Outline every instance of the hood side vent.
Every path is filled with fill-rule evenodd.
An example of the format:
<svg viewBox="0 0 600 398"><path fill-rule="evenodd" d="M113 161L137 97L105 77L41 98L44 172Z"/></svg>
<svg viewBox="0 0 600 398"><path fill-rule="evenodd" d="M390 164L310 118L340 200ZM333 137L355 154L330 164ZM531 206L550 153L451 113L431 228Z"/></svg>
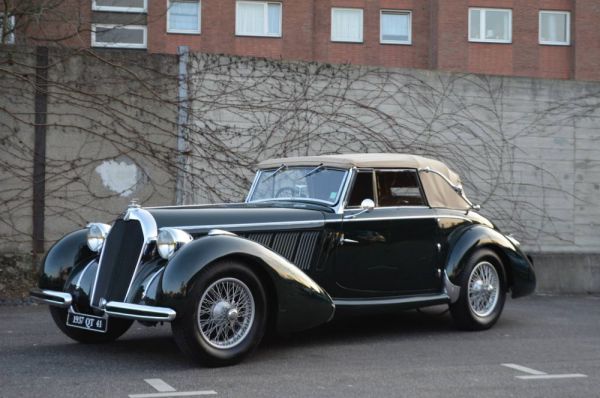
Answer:
<svg viewBox="0 0 600 398"><path fill-rule="evenodd" d="M244 236L247 238L269 248L287 259L299 268L303 270L309 270L311 266L315 251L316 245L319 235L319 231L306 231L302 232L289 232L267 233L250 233Z"/></svg>

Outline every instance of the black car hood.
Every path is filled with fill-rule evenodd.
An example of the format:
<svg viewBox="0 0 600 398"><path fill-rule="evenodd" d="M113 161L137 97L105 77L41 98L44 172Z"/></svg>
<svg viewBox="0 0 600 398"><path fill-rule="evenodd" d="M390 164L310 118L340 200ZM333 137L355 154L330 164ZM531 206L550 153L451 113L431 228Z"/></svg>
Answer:
<svg viewBox="0 0 600 398"><path fill-rule="evenodd" d="M324 223L323 211L309 206L302 208L292 206L288 207L249 204L224 204L220 205L163 207L146 208L153 216L159 228L164 227L175 227L185 230L190 233L200 233L207 232L212 229L221 229L229 231L242 231L273 230L322 227Z"/></svg>

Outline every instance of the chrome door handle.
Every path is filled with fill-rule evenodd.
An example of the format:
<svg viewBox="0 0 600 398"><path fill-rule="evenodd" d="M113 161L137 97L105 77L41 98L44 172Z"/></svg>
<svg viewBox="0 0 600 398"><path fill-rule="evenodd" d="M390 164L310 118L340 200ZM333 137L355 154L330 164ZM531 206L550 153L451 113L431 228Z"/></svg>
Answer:
<svg viewBox="0 0 600 398"><path fill-rule="evenodd" d="M346 243L354 244L358 243L360 243L356 240L345 238L342 236L340 240L340 244L342 245Z"/></svg>

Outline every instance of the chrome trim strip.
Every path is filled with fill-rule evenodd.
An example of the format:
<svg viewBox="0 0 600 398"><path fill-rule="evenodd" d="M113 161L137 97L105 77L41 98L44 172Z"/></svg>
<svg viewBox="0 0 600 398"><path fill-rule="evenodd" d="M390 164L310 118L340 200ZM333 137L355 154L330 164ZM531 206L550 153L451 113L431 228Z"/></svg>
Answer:
<svg viewBox="0 0 600 398"><path fill-rule="evenodd" d="M258 182L260 176L263 172L262 170L258 170L254 177L254 179L252 183L248 193L244 202L246 203L250 203L249 200L252 196L254 192Z"/></svg>
<svg viewBox="0 0 600 398"><path fill-rule="evenodd" d="M142 292L141 299L144 299L146 296L147 291L150 286L156 277L163 271L165 267L162 267L151 276L145 286L143 284L143 288Z"/></svg>
<svg viewBox="0 0 600 398"><path fill-rule="evenodd" d="M432 218L436 219L441 218L452 218L464 220L469 221L473 221L466 217L451 215L445 215L433 214L431 215L422 215L406 216L386 217L356 218L352 218L344 219L343 222L349 222L372 221L393 220L406 219L427 219ZM326 220L323 222L327 223L340 222L339 220Z"/></svg>
<svg viewBox="0 0 600 398"><path fill-rule="evenodd" d="M110 301L106 304L105 313L110 316L129 319L147 321L165 321L169 322L175 319L176 313L173 309L165 307L159 307Z"/></svg>
<svg viewBox="0 0 600 398"><path fill-rule="evenodd" d="M235 224L207 225L178 226L171 227L184 230L205 230L209 231L215 229L227 230L231 229L240 228L251 228L263 226L295 226L318 227L324 227L324 221L319 221L316 220L312 221L289 221L273 222L257 223Z"/></svg>
<svg viewBox="0 0 600 398"><path fill-rule="evenodd" d="M94 259L84 267L84 268L80 274L75 285L75 289L79 289L81 285L81 281L84 275L92 264L96 262L96 259Z"/></svg>
<svg viewBox="0 0 600 398"><path fill-rule="evenodd" d="M143 255L146 251L148 246L147 242L143 244L133 273L127 290L125 296L124 296L126 301L129 296L130 292L134 281L139 271L139 268L141 264L141 260Z"/></svg>
<svg viewBox="0 0 600 398"><path fill-rule="evenodd" d="M51 305L59 307L66 308L70 307L72 303L72 298L71 294L63 292L55 291L40 289L37 288L30 291L30 296L34 299L45 303Z"/></svg>
<svg viewBox="0 0 600 398"><path fill-rule="evenodd" d="M333 302L336 307L353 306L387 305L407 304L436 301L444 301L450 299L448 295L444 293L445 294L440 294L416 296L384 299L365 299L361 300L357 299L334 299Z"/></svg>
<svg viewBox="0 0 600 398"><path fill-rule="evenodd" d="M229 231L224 230L220 229L213 229L209 231L207 235L210 236L224 235L231 236L238 236L238 235Z"/></svg>
<svg viewBox="0 0 600 398"><path fill-rule="evenodd" d="M445 270L444 273L444 289L445 293L449 296L450 300L450 303L454 303L459 299L460 295L460 286L458 286L454 284L450 281L446 272Z"/></svg>
<svg viewBox="0 0 600 398"><path fill-rule="evenodd" d="M157 239L158 231L157 225L155 220L151 213L144 209L135 207L129 207L123 219L124 221L135 220L139 221L141 226L146 243L150 242Z"/></svg>

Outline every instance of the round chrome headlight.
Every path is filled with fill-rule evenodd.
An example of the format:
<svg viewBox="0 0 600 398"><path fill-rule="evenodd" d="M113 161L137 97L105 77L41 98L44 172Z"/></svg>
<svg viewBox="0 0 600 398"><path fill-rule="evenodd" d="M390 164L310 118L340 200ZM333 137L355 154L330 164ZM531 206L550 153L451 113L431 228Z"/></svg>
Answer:
<svg viewBox="0 0 600 398"><path fill-rule="evenodd" d="M164 259L170 259L178 249L187 243L193 240L193 237L184 231L179 229L173 228L161 228L158 235L157 240L157 249L160 256Z"/></svg>
<svg viewBox="0 0 600 398"><path fill-rule="evenodd" d="M90 250L94 252L99 252L102 248L111 227L110 225L99 223L92 223L88 225L87 240L87 244Z"/></svg>

